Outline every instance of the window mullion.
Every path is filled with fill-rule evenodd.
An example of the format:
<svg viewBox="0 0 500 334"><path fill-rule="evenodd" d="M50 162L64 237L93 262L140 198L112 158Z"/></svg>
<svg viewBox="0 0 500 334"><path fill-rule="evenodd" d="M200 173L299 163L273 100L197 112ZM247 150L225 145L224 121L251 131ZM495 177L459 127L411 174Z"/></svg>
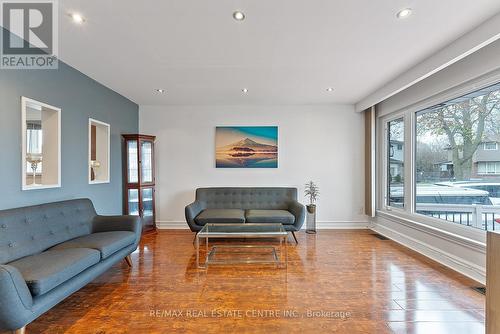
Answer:
<svg viewBox="0 0 500 334"><path fill-rule="evenodd" d="M405 211L409 213L413 213L415 205L415 128L414 124L415 120L414 113L407 111L405 115L405 145L406 149L405 156L405 192L406 202Z"/></svg>

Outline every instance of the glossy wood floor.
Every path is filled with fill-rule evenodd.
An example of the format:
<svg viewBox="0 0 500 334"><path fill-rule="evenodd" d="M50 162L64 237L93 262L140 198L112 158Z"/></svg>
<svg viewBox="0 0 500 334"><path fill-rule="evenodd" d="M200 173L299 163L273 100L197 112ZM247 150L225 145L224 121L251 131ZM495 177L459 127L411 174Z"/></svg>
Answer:
<svg viewBox="0 0 500 334"><path fill-rule="evenodd" d="M134 267L129 269L123 261L98 279L69 298L28 326L27 333L301 333L430 333L475 334L484 333L484 296L471 289L476 283L391 241L380 240L367 231L341 231L321 231L316 235L298 234L299 245L289 244L289 269L277 269L272 265L213 266L206 271L196 269L192 234L184 231L163 231L145 236L138 251L132 255Z"/></svg>

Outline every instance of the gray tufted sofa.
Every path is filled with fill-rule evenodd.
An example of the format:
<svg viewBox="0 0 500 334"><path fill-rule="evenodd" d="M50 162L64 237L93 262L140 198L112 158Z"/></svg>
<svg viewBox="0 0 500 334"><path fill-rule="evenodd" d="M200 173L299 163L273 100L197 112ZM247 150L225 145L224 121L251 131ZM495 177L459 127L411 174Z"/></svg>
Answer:
<svg viewBox="0 0 500 334"><path fill-rule="evenodd" d="M287 231L291 231L295 238L295 232L300 230L305 220L305 207L297 201L297 189L277 187L273 188L264 187L258 188L245 188L227 187L223 188L198 188L196 191L196 197L194 202L185 207L185 212L186 220L192 232L199 232L206 223L281 223Z"/></svg>
<svg viewBox="0 0 500 334"><path fill-rule="evenodd" d="M0 329L16 331L23 334L25 326L58 303L93 280L117 262L126 259L131 266L129 255L137 248L141 234L142 226L139 218L130 216L98 216L91 201L87 199L79 199L0 211Z"/></svg>

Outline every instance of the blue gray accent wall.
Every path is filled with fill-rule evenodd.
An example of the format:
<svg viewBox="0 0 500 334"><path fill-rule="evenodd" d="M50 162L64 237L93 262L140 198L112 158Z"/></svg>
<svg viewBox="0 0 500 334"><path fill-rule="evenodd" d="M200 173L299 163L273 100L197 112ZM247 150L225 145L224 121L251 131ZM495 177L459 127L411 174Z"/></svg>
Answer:
<svg viewBox="0 0 500 334"><path fill-rule="evenodd" d="M138 132L138 105L60 61L58 70L0 70L0 210L67 199L86 197L93 201L98 214L120 214L122 210L122 161L121 134ZM62 109L61 118L62 139L61 152L62 159L61 188L21 191L21 95L55 106ZM88 118L93 118L111 124L110 184L88 185Z"/></svg>

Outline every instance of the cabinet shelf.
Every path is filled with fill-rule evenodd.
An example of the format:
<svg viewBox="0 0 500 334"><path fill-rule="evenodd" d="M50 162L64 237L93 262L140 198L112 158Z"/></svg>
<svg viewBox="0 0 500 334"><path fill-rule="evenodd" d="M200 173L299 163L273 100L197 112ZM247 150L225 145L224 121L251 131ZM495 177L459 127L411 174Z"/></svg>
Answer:
<svg viewBox="0 0 500 334"><path fill-rule="evenodd" d="M142 202L148 202L153 201L153 198L144 198L143 197ZM132 203L139 203L139 199L129 199L129 201L127 202Z"/></svg>

